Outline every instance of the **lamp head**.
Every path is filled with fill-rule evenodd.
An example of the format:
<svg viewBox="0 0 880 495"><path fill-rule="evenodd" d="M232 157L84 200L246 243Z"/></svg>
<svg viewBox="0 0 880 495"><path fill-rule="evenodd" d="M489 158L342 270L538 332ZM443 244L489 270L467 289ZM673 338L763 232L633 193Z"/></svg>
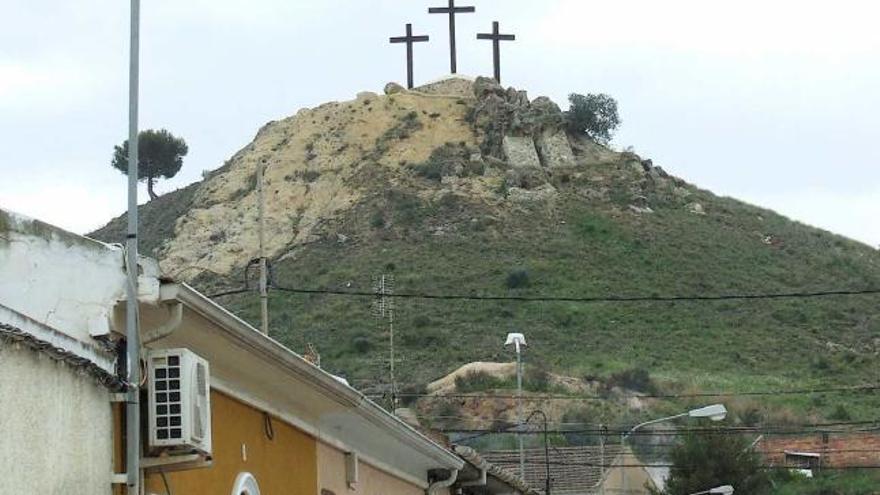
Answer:
<svg viewBox="0 0 880 495"><path fill-rule="evenodd" d="M688 415L693 418L708 418L714 421L720 421L725 419L727 415L727 409L722 403L713 405L689 411Z"/></svg>
<svg viewBox="0 0 880 495"><path fill-rule="evenodd" d="M725 485L713 489L709 491L709 494L728 495L732 495L734 492L734 488L729 485Z"/></svg>
<svg viewBox="0 0 880 495"><path fill-rule="evenodd" d="M518 353L521 346L527 346L525 338L522 333L509 333L505 342L505 346L514 345Z"/></svg>

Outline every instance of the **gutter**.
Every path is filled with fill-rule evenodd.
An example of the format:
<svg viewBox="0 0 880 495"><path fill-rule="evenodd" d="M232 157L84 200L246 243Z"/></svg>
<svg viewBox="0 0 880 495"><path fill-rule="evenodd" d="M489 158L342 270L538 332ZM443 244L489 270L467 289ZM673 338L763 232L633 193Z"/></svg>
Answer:
<svg viewBox="0 0 880 495"><path fill-rule="evenodd" d="M437 481L433 483L427 488L426 493L428 495L433 495L435 491L440 489L447 488L453 485L456 481L459 473L459 469L454 469L450 471L450 475L448 479L444 480Z"/></svg>
<svg viewBox="0 0 880 495"><path fill-rule="evenodd" d="M397 417L387 412L354 388L341 383L332 375L318 368L270 337L265 335L224 308L184 283L163 284L161 289L162 301L174 300L184 304L214 323L239 346L249 350L314 386L341 405L352 408L366 420L389 431L393 435L413 448L436 462L440 468L458 470L464 467L464 461L448 450L416 430Z"/></svg>

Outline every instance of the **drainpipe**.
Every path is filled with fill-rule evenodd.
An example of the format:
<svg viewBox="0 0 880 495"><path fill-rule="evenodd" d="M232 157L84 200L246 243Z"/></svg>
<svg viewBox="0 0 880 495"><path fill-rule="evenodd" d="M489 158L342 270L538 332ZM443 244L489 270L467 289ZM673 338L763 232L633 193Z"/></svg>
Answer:
<svg viewBox="0 0 880 495"><path fill-rule="evenodd" d="M182 321L183 309L183 304L178 302L167 308L169 315L168 320L155 329L148 332L144 332L142 342L145 345L162 339L170 335L178 328Z"/></svg>
<svg viewBox="0 0 880 495"><path fill-rule="evenodd" d="M480 476L477 480L467 481L459 483L459 486L465 487L476 486L486 486L487 482L488 470L485 468L480 468Z"/></svg>
<svg viewBox="0 0 880 495"><path fill-rule="evenodd" d="M426 495L434 495L435 491L440 489L447 488L453 485L456 481L458 477L459 471L458 469L453 469L450 471L450 475L449 479L437 481L429 485L426 491Z"/></svg>

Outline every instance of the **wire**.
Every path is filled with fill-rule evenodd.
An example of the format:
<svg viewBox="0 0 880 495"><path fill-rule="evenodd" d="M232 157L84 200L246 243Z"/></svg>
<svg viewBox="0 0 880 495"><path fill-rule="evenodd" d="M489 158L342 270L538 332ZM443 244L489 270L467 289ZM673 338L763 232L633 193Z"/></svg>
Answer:
<svg viewBox="0 0 880 495"><path fill-rule="evenodd" d="M556 302L579 303L622 303L667 302L716 301L819 298L837 296L851 296L880 295L880 289L867 289L865 290L832 290L812 292L769 293L708 295L698 296L600 296L578 297L556 296L504 296L448 294L414 293L402 293L388 294L387 297L401 299L445 300L459 301L506 302ZM328 295L354 297L376 297L375 292L359 291L349 291L326 289L299 289L275 286L274 289L283 292L310 295Z"/></svg>
<svg viewBox="0 0 880 495"><path fill-rule="evenodd" d="M165 473L163 469L159 471L166 493L166 495L173 495L173 493L171 489Z"/></svg>
<svg viewBox="0 0 880 495"><path fill-rule="evenodd" d="M548 401L555 400L578 401L614 401L624 398L655 399L681 399L704 398L743 397L789 395L809 395L839 393L874 392L880 390L880 384L834 387L808 389L770 390L758 391L689 393L685 394L625 394L612 397L596 396L546 395L523 396L523 400L535 400ZM516 399L520 396L513 394L470 394L466 393L454 394L405 394L399 394L400 398L421 398L438 400L449 399L479 399L493 400Z"/></svg>

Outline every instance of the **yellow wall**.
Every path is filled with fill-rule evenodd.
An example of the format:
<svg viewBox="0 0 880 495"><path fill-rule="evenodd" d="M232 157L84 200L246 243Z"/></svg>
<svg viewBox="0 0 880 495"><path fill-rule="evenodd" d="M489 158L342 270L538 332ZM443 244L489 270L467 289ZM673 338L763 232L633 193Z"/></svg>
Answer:
<svg viewBox="0 0 880 495"><path fill-rule="evenodd" d="M424 495L424 490L415 485L380 471L367 464L361 460L359 467L359 481L353 490L349 488L346 481L346 467L345 454L319 441L317 448L318 466L318 493L321 494L323 490L327 490L336 495Z"/></svg>
<svg viewBox="0 0 880 495"><path fill-rule="evenodd" d="M270 440L265 433L265 413L212 390L213 467L209 468L175 473L167 473L167 477L174 495L230 495L238 473L248 472L254 475L259 484L261 495L314 495L318 493L317 476L317 453L315 439L273 417L274 440ZM147 493L164 494L165 490L159 475L149 475L146 481ZM246 449L246 461L242 454L242 444Z"/></svg>

